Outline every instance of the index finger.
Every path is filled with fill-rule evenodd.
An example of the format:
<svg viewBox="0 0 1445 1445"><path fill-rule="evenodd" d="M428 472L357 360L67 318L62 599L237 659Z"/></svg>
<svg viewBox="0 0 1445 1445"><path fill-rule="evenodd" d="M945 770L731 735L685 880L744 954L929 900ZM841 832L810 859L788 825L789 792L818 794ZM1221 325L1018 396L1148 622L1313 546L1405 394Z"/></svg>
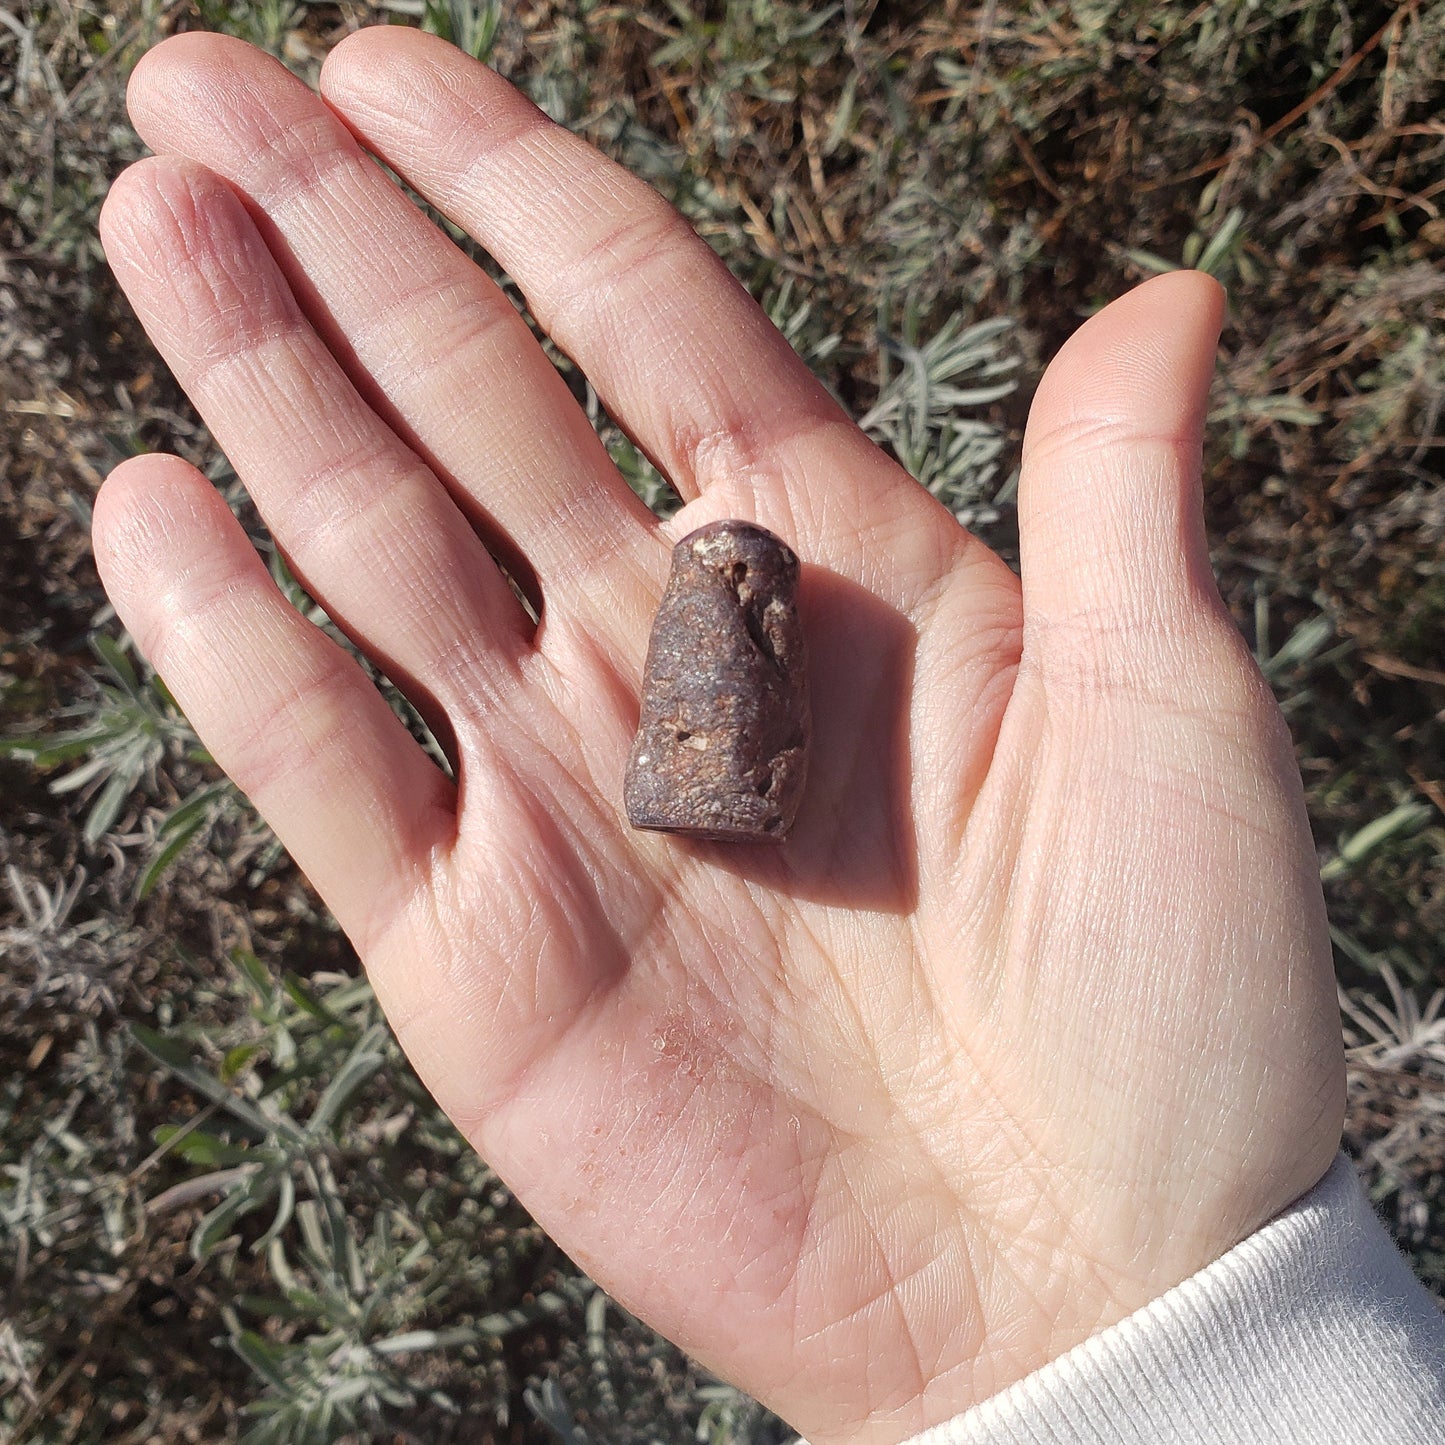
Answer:
<svg viewBox="0 0 1445 1445"><path fill-rule="evenodd" d="M813 515L830 500L854 530L885 511L896 521L899 507L936 510L936 505L856 428L718 257L651 187L557 124L490 69L434 37L399 27L378 27L349 36L327 57L320 91L362 142L482 243L521 287L538 321L590 378L614 416L641 442L686 500L715 485L783 492L770 506Z"/></svg>

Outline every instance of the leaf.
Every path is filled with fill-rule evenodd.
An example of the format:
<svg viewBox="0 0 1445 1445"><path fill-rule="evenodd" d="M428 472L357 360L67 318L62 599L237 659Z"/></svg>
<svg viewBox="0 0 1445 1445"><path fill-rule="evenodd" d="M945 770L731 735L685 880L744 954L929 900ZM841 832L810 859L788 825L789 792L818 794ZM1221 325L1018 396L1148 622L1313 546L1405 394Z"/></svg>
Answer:
<svg viewBox="0 0 1445 1445"><path fill-rule="evenodd" d="M284 1296L243 1293L234 1297L234 1305L250 1314L267 1320L280 1319L291 1321L313 1320L317 1317L315 1311L304 1308Z"/></svg>
<svg viewBox="0 0 1445 1445"><path fill-rule="evenodd" d="M180 706L159 673L153 675L150 681L150 687L156 696L167 710L181 716ZM205 755L209 758L209 754Z"/></svg>
<svg viewBox="0 0 1445 1445"><path fill-rule="evenodd" d="M385 1054L374 1047L384 1036L383 1026L375 1025L359 1038L352 1050L320 1097L308 1123L307 1134L313 1137L328 1127L350 1098L385 1061Z"/></svg>
<svg viewBox="0 0 1445 1445"><path fill-rule="evenodd" d="M104 633L95 633L90 639L92 649L100 660L111 672L124 690L135 700L140 700L140 684L131 661L114 638Z"/></svg>
<svg viewBox="0 0 1445 1445"><path fill-rule="evenodd" d="M1326 614L1320 614L1302 621L1273 655L1260 660L1261 669L1266 677L1272 679L1288 668L1308 662L1316 657L1335 635L1334 624Z"/></svg>
<svg viewBox="0 0 1445 1445"><path fill-rule="evenodd" d="M368 1052L360 1054L353 1053L343 1064L323 1093L308 1123L307 1134L314 1136L329 1128L334 1119L350 1099L381 1066L385 1061L385 1055L378 1052Z"/></svg>
<svg viewBox="0 0 1445 1445"><path fill-rule="evenodd" d="M1345 875L1377 848L1397 834L1411 834L1424 825L1433 815L1433 808L1410 799L1399 805L1386 814L1374 820L1340 842L1336 857L1327 861L1320 869L1321 880L1332 881Z"/></svg>
<svg viewBox="0 0 1445 1445"><path fill-rule="evenodd" d="M112 735L108 729L87 728L82 730L42 737L23 735L0 737L0 757L8 757L28 762L41 769L47 769L87 754L96 742Z"/></svg>
<svg viewBox="0 0 1445 1445"><path fill-rule="evenodd" d="M204 1261L225 1241L231 1236L236 1226L243 1217L258 1207L259 1202L250 1191L253 1181L249 1180L203 1217L191 1239L190 1250L192 1257L198 1261Z"/></svg>
<svg viewBox="0 0 1445 1445"><path fill-rule="evenodd" d="M200 788L170 812L159 826L158 835L165 836L189 828L197 821L204 821L229 791L232 785L224 779Z"/></svg>
<svg viewBox="0 0 1445 1445"><path fill-rule="evenodd" d="M310 1199L300 1202L296 1210L296 1218L300 1229L305 1250L316 1259L324 1261L328 1253L326 1241L322 1233L320 1211L315 1201Z"/></svg>
<svg viewBox="0 0 1445 1445"><path fill-rule="evenodd" d="M88 761L50 783L49 790L53 795L59 796L82 789L87 784L116 766L116 759L107 753L101 752L90 757ZM92 752L95 744L105 740L105 735L98 734L94 737L86 739L86 752Z"/></svg>
<svg viewBox="0 0 1445 1445"><path fill-rule="evenodd" d="M275 988L275 979L269 970L251 950L238 947L232 951L230 958L254 991L258 1001L264 1004L269 1000Z"/></svg>
<svg viewBox="0 0 1445 1445"><path fill-rule="evenodd" d="M279 1175L277 1182L278 1202L272 1222L266 1232L252 1247L252 1253L258 1253L267 1248L281 1235L293 1216L296 1196L294 1180L289 1172Z"/></svg>
<svg viewBox="0 0 1445 1445"><path fill-rule="evenodd" d="M253 1129L261 1140L278 1133L289 1138L293 1131L286 1129L287 1120L268 1118L251 1104L197 1064L184 1045L140 1024L132 1023L129 1030L143 1049L195 1091L223 1106L242 1123Z"/></svg>
<svg viewBox="0 0 1445 1445"><path fill-rule="evenodd" d="M826 136L822 145L823 156L832 156L843 142L853 131L856 112L858 73L856 69L850 69L845 80Z"/></svg>
<svg viewBox="0 0 1445 1445"><path fill-rule="evenodd" d="M285 1358L279 1350L253 1331L243 1330L231 1340L234 1349L251 1368L274 1389L294 1398L294 1393L282 1367Z"/></svg>
<svg viewBox="0 0 1445 1445"><path fill-rule="evenodd" d="M303 1288L291 1268L282 1242L277 1238L270 1242L267 1252L267 1262L273 1278L282 1290L290 1297L299 1292L303 1292Z"/></svg>
<svg viewBox="0 0 1445 1445"><path fill-rule="evenodd" d="M134 789L142 770L139 765L128 765L117 767L100 791L87 816L83 830L86 841L93 845L113 826Z"/></svg>
<svg viewBox="0 0 1445 1445"><path fill-rule="evenodd" d="M424 1329L404 1332L373 1343L372 1349L383 1357L412 1352L446 1349L459 1345L474 1342L483 1336L474 1328L460 1326L441 1331Z"/></svg>
<svg viewBox="0 0 1445 1445"><path fill-rule="evenodd" d="M320 1021L329 1025L345 1027L344 1021L323 1004L296 974L288 972L282 980L282 985L287 995L304 1012Z"/></svg>
<svg viewBox="0 0 1445 1445"><path fill-rule="evenodd" d="M1204 248L1197 261L1197 269L1211 275L1215 274L1216 270L1226 258L1242 225L1244 214L1242 208L1236 207L1229 212L1220 226Z"/></svg>
<svg viewBox="0 0 1445 1445"><path fill-rule="evenodd" d="M177 1139L174 1152L187 1162L208 1170L228 1168L250 1161L254 1155L250 1149L229 1144L214 1135L198 1129L185 1130L183 1126L159 1126L153 1133L157 1143L163 1146Z"/></svg>
<svg viewBox="0 0 1445 1445"><path fill-rule="evenodd" d="M1176 264L1148 251L1137 249L1126 249L1123 254L1137 266L1144 270L1159 274L1168 274L1180 268Z"/></svg>
<svg viewBox="0 0 1445 1445"><path fill-rule="evenodd" d="M176 1072L183 1072L194 1067L190 1053L182 1044L140 1024L132 1024L132 1032L144 1049L165 1066Z"/></svg>
<svg viewBox="0 0 1445 1445"><path fill-rule="evenodd" d="M189 826L173 834L141 873L136 883L135 896L137 901L145 900L175 861L201 830L207 820L203 817L197 817Z"/></svg>
<svg viewBox="0 0 1445 1445"><path fill-rule="evenodd" d="M328 1394L330 1400L344 1404L378 1390L379 1381L375 1377L362 1376L337 1382L330 1387ZM404 1406L413 1402L408 1398L404 1397L394 1402Z"/></svg>
<svg viewBox="0 0 1445 1445"><path fill-rule="evenodd" d="M481 1317L476 1324L477 1333L490 1337L501 1337L521 1327L563 1312L568 1308L568 1302L563 1296L552 1291L543 1291L527 1304Z"/></svg>
<svg viewBox="0 0 1445 1445"><path fill-rule="evenodd" d="M221 1062L221 1081L228 1084L244 1071L251 1060L264 1051L260 1043L249 1043L236 1046L226 1051Z"/></svg>

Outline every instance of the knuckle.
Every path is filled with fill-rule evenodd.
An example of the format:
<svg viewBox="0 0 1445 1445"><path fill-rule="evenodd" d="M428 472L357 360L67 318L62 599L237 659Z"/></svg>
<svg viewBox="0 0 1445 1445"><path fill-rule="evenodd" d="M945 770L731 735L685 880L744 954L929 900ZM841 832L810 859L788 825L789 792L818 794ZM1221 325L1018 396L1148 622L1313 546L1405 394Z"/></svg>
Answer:
<svg viewBox="0 0 1445 1445"><path fill-rule="evenodd" d="M649 189L629 207L627 217L590 241L575 257L560 267L553 285L553 312L562 325L582 306L590 310L623 304L625 294L655 269L675 264L679 256L703 244L683 217Z"/></svg>
<svg viewBox="0 0 1445 1445"><path fill-rule="evenodd" d="M316 770L318 757L334 747L336 739L345 736L344 711L339 699L350 684L361 680L349 658L336 647L330 645L293 658L286 674L274 677L264 696L264 706L251 708L237 720L238 725L227 750L234 762L226 767L247 794L259 799L299 769Z"/></svg>
<svg viewBox="0 0 1445 1445"><path fill-rule="evenodd" d="M419 388L430 393L443 369L450 376L512 329L522 325L513 307L499 291L475 285L471 280L432 277L424 284L406 288L354 331L351 340L358 354L367 357L375 374L390 393Z"/></svg>

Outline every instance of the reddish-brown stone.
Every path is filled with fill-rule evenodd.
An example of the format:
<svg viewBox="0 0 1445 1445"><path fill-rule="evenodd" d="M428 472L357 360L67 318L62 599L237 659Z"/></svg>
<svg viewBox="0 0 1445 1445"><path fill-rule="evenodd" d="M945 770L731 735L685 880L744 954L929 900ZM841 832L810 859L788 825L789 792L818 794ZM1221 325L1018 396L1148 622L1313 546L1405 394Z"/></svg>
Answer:
<svg viewBox="0 0 1445 1445"><path fill-rule="evenodd" d="M712 523L686 536L673 550L671 575L653 625L643 683L640 720L624 783L626 808L632 826L717 841L782 842L794 821L805 783L810 727L804 643L797 605L798 559L791 549L768 530L749 523L729 520Z"/></svg>

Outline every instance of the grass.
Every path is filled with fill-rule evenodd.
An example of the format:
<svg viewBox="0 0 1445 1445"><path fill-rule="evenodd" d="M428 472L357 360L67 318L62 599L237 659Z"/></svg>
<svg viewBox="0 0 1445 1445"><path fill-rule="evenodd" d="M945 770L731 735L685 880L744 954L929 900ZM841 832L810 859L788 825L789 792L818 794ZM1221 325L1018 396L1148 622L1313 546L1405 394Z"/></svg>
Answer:
<svg viewBox="0 0 1445 1445"><path fill-rule="evenodd" d="M646 176L683 209L867 429L1005 555L1014 555L1012 484L1022 420L1042 364L1081 318L1145 274L1189 263L1214 272L1230 289L1207 455L1207 507L1221 584L1293 726L1333 920L1351 1084L1347 1140L1415 1268L1445 1292L1445 1041L1439 988L1445 981L1445 494L1440 475L1444 394L1445 3L1258 0L1164 7L1133 0L925 5L742 0L656 4L182 0L10 0L0 17L0 105L14 136L0 161L0 617L1 816L0 821L0 1205L0 1428L21 1441L686 1440L767 1444L786 1432L754 1404L699 1371L579 1277L439 1114L397 1053L344 940L249 807L216 773L171 701L118 632L88 558L89 502L108 467L141 448L177 450L213 476L261 547L269 544L226 465L144 340L102 265L93 222L109 180L141 151L123 116L125 74L148 45L176 28L220 28L267 47L308 78L334 39L361 22L422 24L491 59L549 110ZM647 500L665 506L663 481L594 404L594 415L623 471Z"/></svg>

